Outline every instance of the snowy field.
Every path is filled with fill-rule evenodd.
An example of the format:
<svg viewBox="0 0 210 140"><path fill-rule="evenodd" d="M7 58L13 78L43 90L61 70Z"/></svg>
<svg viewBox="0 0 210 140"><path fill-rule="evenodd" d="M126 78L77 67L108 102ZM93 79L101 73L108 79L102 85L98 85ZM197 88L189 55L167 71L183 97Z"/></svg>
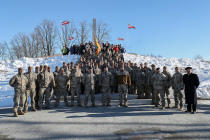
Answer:
<svg viewBox="0 0 210 140"><path fill-rule="evenodd" d="M28 72L27 71L28 66L33 66L34 69L36 67L34 66L46 65L51 66L53 72L57 65L61 67L64 61L68 63L73 62L75 63L79 58L81 56L69 55L67 56L60 56L45 58L23 58L18 60L12 61L0 61L0 107L9 107L13 106L13 98L14 92L13 88L8 85L10 78L16 74L17 74L17 70L20 66L24 68L24 72ZM184 58L182 59L172 58L168 59L162 58L157 58L149 56L145 56L129 54L125 54L125 60L126 62L130 60L133 62L138 63L138 65L141 63L148 62L149 66L152 64L156 64L156 67L160 67L162 71L162 66L167 66L170 73L173 74L174 72L174 68L177 66L183 68L182 72L184 73L184 68L188 66L192 67L194 73L198 74L200 81L200 85L198 89L198 97L205 98L203 99L210 98L210 63L205 62L201 62L205 60L192 60ZM173 92L171 92L171 97L173 97Z"/></svg>

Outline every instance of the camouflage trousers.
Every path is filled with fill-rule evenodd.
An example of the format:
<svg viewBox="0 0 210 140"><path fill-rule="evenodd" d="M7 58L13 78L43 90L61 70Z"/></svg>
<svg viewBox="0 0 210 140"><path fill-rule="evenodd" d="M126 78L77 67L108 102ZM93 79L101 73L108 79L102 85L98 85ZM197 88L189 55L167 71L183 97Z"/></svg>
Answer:
<svg viewBox="0 0 210 140"><path fill-rule="evenodd" d="M164 88L164 92L166 95L167 103L170 104L171 102L170 97L170 93L169 88L165 87Z"/></svg>
<svg viewBox="0 0 210 140"><path fill-rule="evenodd" d="M98 81L96 81L95 86L95 94L99 94L101 91L100 92L101 88L98 83Z"/></svg>
<svg viewBox="0 0 210 140"><path fill-rule="evenodd" d="M110 93L111 91L110 86L102 86L102 104L106 104L105 103L109 104L110 102Z"/></svg>
<svg viewBox="0 0 210 140"><path fill-rule="evenodd" d="M38 108L39 95L39 88L36 88L36 92L35 101L35 106Z"/></svg>
<svg viewBox="0 0 210 140"><path fill-rule="evenodd" d="M22 111L24 106L25 98L25 91L22 92L21 90L17 89L15 89L15 92L13 100L14 104L13 108L13 112L17 112L17 109ZM19 103L20 100L20 105ZM19 105L19 109L18 107Z"/></svg>
<svg viewBox="0 0 210 140"><path fill-rule="evenodd" d="M74 96L77 95L77 100L79 106L81 103L80 95L81 93L81 86L79 85L76 87L71 87L71 105L74 105Z"/></svg>
<svg viewBox="0 0 210 140"><path fill-rule="evenodd" d="M111 93L115 93L115 86L111 86Z"/></svg>
<svg viewBox="0 0 210 140"><path fill-rule="evenodd" d="M144 99L145 98L144 93L144 85L139 85L141 86L137 86L137 92L138 98Z"/></svg>
<svg viewBox="0 0 210 140"><path fill-rule="evenodd" d="M88 102L88 98L91 93L91 100L92 104L95 104L95 86L94 85L88 86L86 84L85 89L85 96L84 105L87 106Z"/></svg>
<svg viewBox="0 0 210 140"><path fill-rule="evenodd" d="M155 105L158 105L159 103L158 98L159 100L159 93L161 98L161 103L162 107L165 107L165 94L163 89L154 89Z"/></svg>
<svg viewBox="0 0 210 140"><path fill-rule="evenodd" d="M31 98L31 108L35 108L35 104L36 90L34 89L30 89L32 90L26 90L26 97L24 107L25 110L28 110L28 103L29 101L28 102L29 98L29 94Z"/></svg>
<svg viewBox="0 0 210 140"><path fill-rule="evenodd" d="M184 104L183 103L183 97L184 95L182 90L174 89L174 94L175 106L178 106L179 101L180 103L180 108L182 108Z"/></svg>
<svg viewBox="0 0 210 140"><path fill-rule="evenodd" d="M60 98L62 96L64 96L64 102L67 107L68 105L68 98L67 100L68 93L67 89L57 89L56 98L55 106L59 106Z"/></svg>
<svg viewBox="0 0 210 140"><path fill-rule="evenodd" d="M45 107L49 107L50 105L50 101L51 95L52 91L51 93L52 89L50 88L40 88L39 91L39 107L42 108L43 104L43 100L45 97Z"/></svg>
<svg viewBox="0 0 210 140"><path fill-rule="evenodd" d="M120 84L119 86L118 84L119 99L120 104L122 104L122 96L124 93L124 104L126 105L128 101L127 99L128 93L128 85L124 84Z"/></svg>
<svg viewBox="0 0 210 140"><path fill-rule="evenodd" d="M132 83L131 88L131 94L137 94L137 88L135 83Z"/></svg>
<svg viewBox="0 0 210 140"><path fill-rule="evenodd" d="M59 89L55 88L53 93L53 97L55 100L58 92L58 90Z"/></svg>
<svg viewBox="0 0 210 140"><path fill-rule="evenodd" d="M148 99L152 96L150 95L151 93L151 89L149 85L145 85L144 88L145 98Z"/></svg>

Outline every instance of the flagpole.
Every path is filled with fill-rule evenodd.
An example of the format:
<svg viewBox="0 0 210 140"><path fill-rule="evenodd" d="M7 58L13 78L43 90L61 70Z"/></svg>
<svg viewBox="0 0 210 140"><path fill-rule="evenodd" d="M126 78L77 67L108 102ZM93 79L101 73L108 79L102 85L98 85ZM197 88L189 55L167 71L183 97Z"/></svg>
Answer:
<svg viewBox="0 0 210 140"><path fill-rule="evenodd" d="M127 26L127 48L129 51L129 30Z"/></svg>
<svg viewBox="0 0 210 140"><path fill-rule="evenodd" d="M62 49L62 21L61 23L61 51ZM63 53L63 52L62 51L62 53Z"/></svg>

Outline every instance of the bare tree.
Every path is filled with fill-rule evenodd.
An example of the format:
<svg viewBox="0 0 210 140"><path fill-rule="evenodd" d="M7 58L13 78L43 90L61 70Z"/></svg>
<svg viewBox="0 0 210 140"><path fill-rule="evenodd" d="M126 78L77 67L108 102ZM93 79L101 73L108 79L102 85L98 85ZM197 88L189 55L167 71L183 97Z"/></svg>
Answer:
<svg viewBox="0 0 210 140"><path fill-rule="evenodd" d="M18 33L18 34L14 36L12 40L11 39L12 50L14 50L14 54L17 58L18 59L24 57L28 57L28 50L27 46L28 48L27 44L28 46L27 42L28 36L23 33Z"/></svg>
<svg viewBox="0 0 210 140"><path fill-rule="evenodd" d="M4 44L6 48L8 53L7 54L7 59L12 60L14 60L14 56L13 58L14 52L13 53L12 49L10 49L6 41L4 41Z"/></svg>
<svg viewBox="0 0 210 140"><path fill-rule="evenodd" d="M6 56L7 52L6 50L7 50L5 43L1 42L0 43L0 56L2 60L5 60L7 55Z"/></svg>
<svg viewBox="0 0 210 140"><path fill-rule="evenodd" d="M203 55L202 57L200 54L196 55L194 58L195 60L199 59L203 59Z"/></svg>
<svg viewBox="0 0 210 140"><path fill-rule="evenodd" d="M100 42L101 43L111 40L110 34L111 32L111 28L109 28L109 25L102 20L99 20L96 25L96 31L97 29L96 33L96 37L99 43ZM91 28L93 28L93 24L91 24Z"/></svg>
<svg viewBox="0 0 210 140"><path fill-rule="evenodd" d="M79 27L76 32L77 32L77 40L79 44L83 44L88 41L89 33L89 28L88 28L86 20L84 20L80 22Z"/></svg>
<svg viewBox="0 0 210 140"><path fill-rule="evenodd" d="M47 56L54 55L55 53L55 46L58 33L58 31L57 27L54 22L50 20L44 19L40 25L37 25L36 29L35 27L35 32L39 35L39 39L41 44L42 52L41 51L41 56Z"/></svg>

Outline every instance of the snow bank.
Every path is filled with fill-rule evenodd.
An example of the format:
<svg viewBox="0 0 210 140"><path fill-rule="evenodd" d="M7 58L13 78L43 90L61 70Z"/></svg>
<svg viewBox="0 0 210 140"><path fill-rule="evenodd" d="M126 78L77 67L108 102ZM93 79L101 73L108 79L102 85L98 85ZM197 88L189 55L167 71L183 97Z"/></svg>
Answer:
<svg viewBox="0 0 210 140"><path fill-rule="evenodd" d="M2 107L9 106L13 106L13 98L14 92L13 88L8 85L10 78L16 74L17 74L17 70L19 67L23 67L25 73L27 70L28 66L33 66L34 70L36 66L45 65L51 66L53 72L56 65L57 66L61 66L64 61L68 63L72 62L76 63L80 56L72 55L67 55L65 56L60 56L45 58L24 58L13 61L1 61L0 64L0 106ZM129 54L125 54L124 56L126 62L130 60L133 62L138 63L138 65L141 63L148 62L149 65L154 64L162 69L163 66L167 66L170 73L173 74L174 72L174 67L178 66L184 69L187 65L193 67L195 73L199 75L200 81L200 85L198 89L198 96L202 98L210 98L210 93L209 95L210 87L210 64L206 62L201 62L201 60L192 60L184 58L181 59L173 58L168 59L159 57L157 58L149 56L145 56ZM171 97L173 97L173 93L171 93Z"/></svg>

